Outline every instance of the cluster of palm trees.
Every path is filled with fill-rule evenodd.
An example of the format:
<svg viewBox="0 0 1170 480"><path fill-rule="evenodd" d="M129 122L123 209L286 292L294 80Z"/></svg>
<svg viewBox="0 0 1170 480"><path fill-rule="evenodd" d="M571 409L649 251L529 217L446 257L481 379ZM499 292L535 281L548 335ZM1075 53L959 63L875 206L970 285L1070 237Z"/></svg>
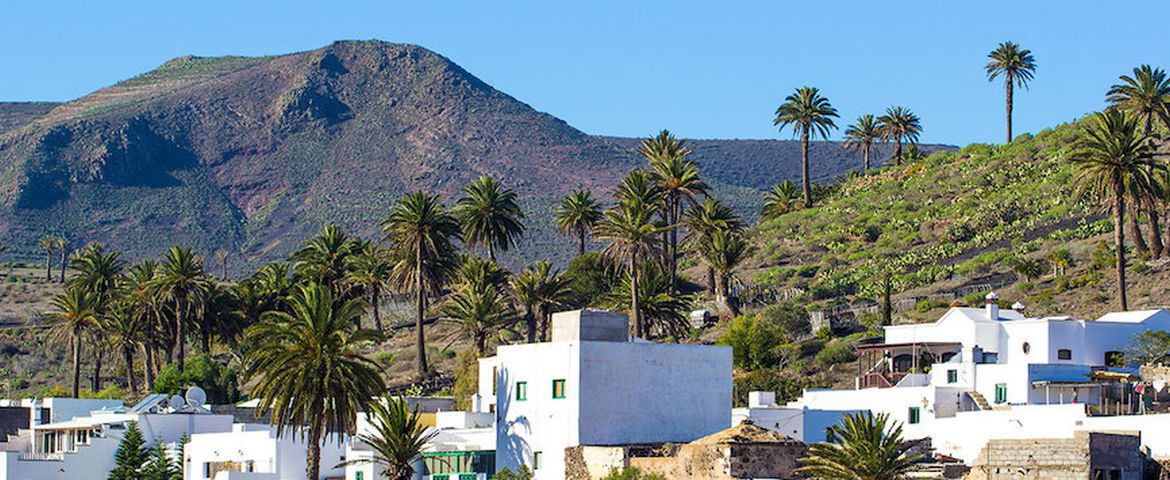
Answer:
<svg viewBox="0 0 1170 480"><path fill-rule="evenodd" d="M1170 80L1161 68L1143 65L1133 69L1133 75L1124 75L1108 90L1107 100L1112 105L1103 112L1094 113L1084 124L1084 132L1071 158L1080 168L1077 179L1081 193L1095 197L1110 211L1114 222L1114 243L1118 305L1123 310L1127 309L1125 226L1128 214L1133 244L1138 254L1159 257L1170 255L1163 241L1159 219L1170 210L1170 170L1159 155L1157 146L1163 132L1170 128ZM1149 244L1145 241L1140 224L1142 214L1149 225Z"/></svg>
<svg viewBox="0 0 1170 480"><path fill-rule="evenodd" d="M58 282L65 283L65 275L66 263L69 252L69 242L66 238L50 234L41 237L38 241L38 248L45 256L45 263L44 261L46 281L53 281L53 265L56 261L59 265L59 271Z"/></svg>

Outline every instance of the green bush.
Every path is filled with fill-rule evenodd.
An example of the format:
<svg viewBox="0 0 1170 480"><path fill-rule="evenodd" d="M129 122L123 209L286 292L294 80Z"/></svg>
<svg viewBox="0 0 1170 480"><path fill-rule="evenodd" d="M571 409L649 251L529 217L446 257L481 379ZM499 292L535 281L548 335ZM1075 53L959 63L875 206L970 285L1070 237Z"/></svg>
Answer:
<svg viewBox="0 0 1170 480"><path fill-rule="evenodd" d="M760 314L761 319L766 321L771 325L776 326L779 330L789 341L797 339L810 333L811 327L808 311L793 303L771 305L764 308Z"/></svg>
<svg viewBox="0 0 1170 480"><path fill-rule="evenodd" d="M834 340L825 345L816 355L817 362L823 365L831 365L849 362L854 359L852 347L846 343L838 340Z"/></svg>
<svg viewBox="0 0 1170 480"><path fill-rule="evenodd" d="M787 371L774 369L761 369L734 377L733 396L733 404L738 407L743 407L747 405L748 393L754 391L763 391L776 392L776 403L784 403L799 398L805 388L816 388L826 386L806 376L797 375Z"/></svg>
<svg viewBox="0 0 1170 480"><path fill-rule="evenodd" d="M664 476L657 474L644 473L639 469L635 467L625 467L621 469L612 469L610 472L603 480L667 480Z"/></svg>
<svg viewBox="0 0 1170 480"><path fill-rule="evenodd" d="M202 354L187 359L184 372L179 372L177 364L173 363L162 368L157 375L153 388L154 393L183 394L190 386L198 386L207 392L207 403L218 404L237 403L240 399L236 372L208 355Z"/></svg>

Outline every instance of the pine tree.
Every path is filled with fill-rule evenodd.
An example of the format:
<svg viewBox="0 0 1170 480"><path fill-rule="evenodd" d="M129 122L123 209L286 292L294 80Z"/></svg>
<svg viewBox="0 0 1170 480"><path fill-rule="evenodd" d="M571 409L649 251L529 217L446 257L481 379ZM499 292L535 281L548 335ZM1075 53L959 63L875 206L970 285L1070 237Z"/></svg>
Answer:
<svg viewBox="0 0 1170 480"><path fill-rule="evenodd" d="M142 434L136 422L132 421L129 424L116 452L115 458L116 466L110 473L109 480L139 480L140 472L147 458L147 451L144 447L145 442Z"/></svg>
<svg viewBox="0 0 1170 480"><path fill-rule="evenodd" d="M169 455L163 442L159 441L150 451L149 457L143 465L140 478L143 480L173 480L181 477L182 471L175 460Z"/></svg>

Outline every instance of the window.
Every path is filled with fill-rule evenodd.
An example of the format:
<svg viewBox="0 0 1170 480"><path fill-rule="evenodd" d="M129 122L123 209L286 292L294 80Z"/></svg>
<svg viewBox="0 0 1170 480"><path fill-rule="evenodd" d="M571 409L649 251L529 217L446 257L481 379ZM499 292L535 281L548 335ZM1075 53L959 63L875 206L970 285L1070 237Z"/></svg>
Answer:
<svg viewBox="0 0 1170 480"><path fill-rule="evenodd" d="M910 407L908 411L908 424L918 424L920 421L920 407Z"/></svg>
<svg viewBox="0 0 1170 480"><path fill-rule="evenodd" d="M952 384L957 383L958 379L958 371L955 369L947 370L947 383Z"/></svg>
<svg viewBox="0 0 1170 480"><path fill-rule="evenodd" d="M498 366L493 366L492 371L492 394L495 395L497 394L498 370Z"/></svg>
<svg viewBox="0 0 1170 480"><path fill-rule="evenodd" d="M565 379L557 379L552 381L552 394L554 399L561 399L565 398Z"/></svg>
<svg viewBox="0 0 1170 480"><path fill-rule="evenodd" d="M354 480L364 480L364 472L359 470L355 472L355 475Z"/></svg>
<svg viewBox="0 0 1170 480"><path fill-rule="evenodd" d="M1007 402L1007 388L1006 384L995 384L995 403L1000 404Z"/></svg>
<svg viewBox="0 0 1170 480"><path fill-rule="evenodd" d="M207 462L203 463L203 478L211 478L211 464L210 462Z"/></svg>
<svg viewBox="0 0 1170 480"><path fill-rule="evenodd" d="M1057 353L1057 358L1060 360L1072 360L1072 353L1070 349L1059 349Z"/></svg>
<svg viewBox="0 0 1170 480"><path fill-rule="evenodd" d="M1110 367L1118 368L1125 367L1126 362L1124 353L1117 351L1109 351L1105 353L1105 366Z"/></svg>
<svg viewBox="0 0 1170 480"><path fill-rule="evenodd" d="M521 381L516 383L516 400L521 401L525 401L527 398L527 382Z"/></svg>
<svg viewBox="0 0 1170 480"><path fill-rule="evenodd" d="M533 469L537 470L541 468L542 458L542 452L538 451L534 452L534 456Z"/></svg>
<svg viewBox="0 0 1170 480"><path fill-rule="evenodd" d="M1023 342L1022 346L1022 350L1024 354L1029 354L1031 350L1031 347L1029 342Z"/></svg>

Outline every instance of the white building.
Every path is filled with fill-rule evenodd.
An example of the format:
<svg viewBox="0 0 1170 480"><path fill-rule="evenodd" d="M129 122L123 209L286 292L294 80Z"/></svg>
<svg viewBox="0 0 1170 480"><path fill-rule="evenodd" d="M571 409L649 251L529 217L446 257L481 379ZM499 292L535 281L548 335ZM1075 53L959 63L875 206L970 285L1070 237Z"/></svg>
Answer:
<svg viewBox="0 0 1170 480"><path fill-rule="evenodd" d="M849 390L806 390L801 398L782 407L762 405L737 411L737 415L791 436L797 412L865 410L886 414L902 424L907 438L932 438L938 452L970 461L990 438L1071 438L1076 430L1141 430L1143 442L1155 456L1170 456L1170 415L1132 415L1140 412L1140 398L1133 393L1137 377L1124 365L1123 354L1136 335L1147 330L1170 330L1170 311L1156 310L1110 313L1096 320L1080 320L1067 317L1027 318L1019 305L1009 311L997 308L995 294L989 294L986 308L953 308L934 323L885 327L884 342L859 345L857 388ZM806 441L817 441L803 429Z"/></svg>
<svg viewBox="0 0 1170 480"><path fill-rule="evenodd" d="M732 390L731 348L727 347L653 343L629 338L626 316L592 309L553 314L551 342L501 346L496 356L480 360L480 410L496 413L496 469L515 469L527 464L539 479L563 478L565 447L581 445L615 445L658 442L688 442L729 427Z"/></svg>
<svg viewBox="0 0 1170 480"><path fill-rule="evenodd" d="M305 478L307 450L307 445L295 431L278 438L275 427L257 424L236 424L224 431L192 435L184 450L185 457L184 462L185 480L228 480L237 479L260 480L297 480ZM323 478L336 478L344 476L347 470L339 464L346 461L346 442L335 437L326 440L322 445L320 461L320 473Z"/></svg>
<svg viewBox="0 0 1170 480"><path fill-rule="evenodd" d="M232 417L227 415L215 415L202 408L169 409L166 395L155 395L131 408L125 408L119 400L111 407L110 401L94 402L86 400L60 399L47 399L41 402L34 416L37 422L0 444L0 480L37 480L61 478L80 479L104 479L114 466L115 452L130 422L137 422L148 446L161 442L173 446L185 436L206 432L231 430ZM87 406L101 406L100 410L78 414ZM45 423L38 422L45 417L52 421Z"/></svg>

